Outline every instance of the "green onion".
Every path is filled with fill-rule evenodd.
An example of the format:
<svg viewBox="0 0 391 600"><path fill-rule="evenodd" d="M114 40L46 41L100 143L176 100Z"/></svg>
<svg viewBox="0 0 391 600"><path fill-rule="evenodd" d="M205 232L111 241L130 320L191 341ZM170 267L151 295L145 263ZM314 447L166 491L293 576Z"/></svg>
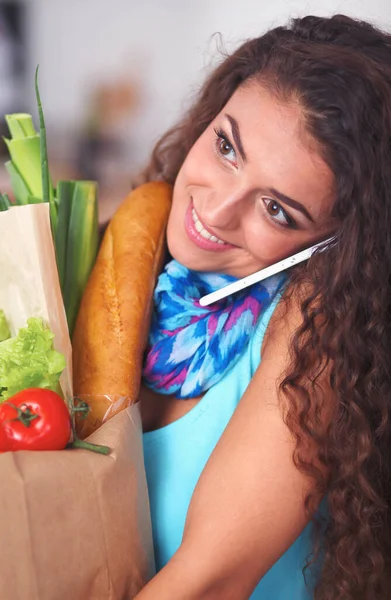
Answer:
<svg viewBox="0 0 391 600"><path fill-rule="evenodd" d="M43 202L50 202L50 213L52 230L54 237L57 229L57 222L58 218L57 205L53 198L53 192L50 180L48 164L48 158L45 121L40 96L38 82L38 76L39 66L37 66L35 76L35 88L40 126L40 146L41 168L42 192Z"/></svg>
<svg viewBox="0 0 391 600"><path fill-rule="evenodd" d="M65 279L67 260L68 237L70 217L72 208L73 197L76 183L73 181L59 181L57 186L58 206L58 222L55 237L55 241L57 260L57 264L61 288L65 293Z"/></svg>

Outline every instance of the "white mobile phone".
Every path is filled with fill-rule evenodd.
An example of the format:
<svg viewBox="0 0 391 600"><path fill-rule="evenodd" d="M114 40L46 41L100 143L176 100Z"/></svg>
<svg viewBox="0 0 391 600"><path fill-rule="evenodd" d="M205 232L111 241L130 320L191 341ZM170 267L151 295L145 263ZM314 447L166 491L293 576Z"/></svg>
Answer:
<svg viewBox="0 0 391 600"><path fill-rule="evenodd" d="M200 305L204 307L246 288L269 277L287 269L310 258L315 250L324 248L335 238L330 238L326 240L297 253L246 277L232 283L222 288L204 296L200 300Z"/></svg>

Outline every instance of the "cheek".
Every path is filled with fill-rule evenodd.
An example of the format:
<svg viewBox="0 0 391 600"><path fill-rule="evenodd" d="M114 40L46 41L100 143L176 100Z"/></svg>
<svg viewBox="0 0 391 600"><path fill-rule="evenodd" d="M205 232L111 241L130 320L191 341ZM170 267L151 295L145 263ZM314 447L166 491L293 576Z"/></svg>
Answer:
<svg viewBox="0 0 391 600"><path fill-rule="evenodd" d="M174 184L172 206L170 218L173 222L177 218L184 218L188 206L194 189L205 189L210 186L211 175L213 171L213 160L210 152L208 153L208 146L206 137L202 136L193 146L189 152L178 174Z"/></svg>
<svg viewBox="0 0 391 600"><path fill-rule="evenodd" d="M169 216L167 227L167 241L169 245L177 239L182 229L181 225L184 220L184 211L181 207L180 204L173 199L171 210Z"/></svg>
<svg viewBox="0 0 391 600"><path fill-rule="evenodd" d="M187 191L187 187L186 172L182 166L175 181L173 191L172 204L169 219L169 225L177 219L184 214L187 205L189 201L189 196Z"/></svg>
<svg viewBox="0 0 391 600"><path fill-rule="evenodd" d="M248 229L247 243L247 247L251 255L263 266L268 266L283 259L297 251L297 241L293 240L271 224L265 221L258 224L257 228L252 227Z"/></svg>
<svg viewBox="0 0 391 600"><path fill-rule="evenodd" d="M181 235L182 228L181 227L180 219L176 217L175 213L171 211L167 226L166 239L167 247L170 254L173 258L179 260L181 263L181 252L184 245L184 235Z"/></svg>
<svg viewBox="0 0 391 600"><path fill-rule="evenodd" d="M215 179L216 173L216 157L213 151L213 139L207 129L195 143L190 150L178 174L177 180L179 180L180 185L184 187L191 186L207 186Z"/></svg>
<svg viewBox="0 0 391 600"><path fill-rule="evenodd" d="M167 243L170 254L179 260L178 255L184 244L187 245L187 237L185 231L185 217L187 209L189 205L190 199L189 195L186 190L186 186L182 180L182 175L179 173L174 186L171 210L170 211L167 227Z"/></svg>

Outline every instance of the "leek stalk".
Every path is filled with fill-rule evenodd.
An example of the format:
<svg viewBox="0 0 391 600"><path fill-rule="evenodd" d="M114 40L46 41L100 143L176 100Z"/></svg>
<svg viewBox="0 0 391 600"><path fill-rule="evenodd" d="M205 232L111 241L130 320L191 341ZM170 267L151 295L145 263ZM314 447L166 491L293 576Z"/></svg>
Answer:
<svg viewBox="0 0 391 600"><path fill-rule="evenodd" d="M7 170L10 176L12 189L15 197L16 204L26 204L30 203L30 197L43 199L41 168L40 135L36 132L31 115L23 113L18 113L10 115L6 115L5 119L11 135L10 139L4 138L11 160L5 164ZM51 183L49 183L51 196L53 196L53 189Z"/></svg>
<svg viewBox="0 0 391 600"><path fill-rule="evenodd" d="M69 211L64 211L69 219L67 230L65 269L63 275L63 296L66 309L69 329L73 332L83 291L96 258L98 247L98 222L97 199L97 183L90 181L75 181L72 197L67 199L71 206ZM59 228L63 226L59 222ZM60 207L63 202L61 198Z"/></svg>

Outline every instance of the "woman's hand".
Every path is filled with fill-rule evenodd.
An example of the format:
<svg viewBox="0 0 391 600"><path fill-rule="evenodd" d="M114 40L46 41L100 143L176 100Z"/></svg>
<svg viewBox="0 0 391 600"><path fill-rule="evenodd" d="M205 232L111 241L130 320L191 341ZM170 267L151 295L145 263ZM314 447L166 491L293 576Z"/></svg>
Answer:
<svg viewBox="0 0 391 600"><path fill-rule="evenodd" d="M296 468L292 458L295 442L283 419L283 409L278 391L279 380L289 363L289 345L291 337L301 320L298 304L292 300L288 308L280 307L276 310L264 344L261 363L232 418L203 471L192 498L188 513L182 545L172 559L138 595L136 600L247 600L261 578L297 538L307 523L304 500L314 483Z"/></svg>

